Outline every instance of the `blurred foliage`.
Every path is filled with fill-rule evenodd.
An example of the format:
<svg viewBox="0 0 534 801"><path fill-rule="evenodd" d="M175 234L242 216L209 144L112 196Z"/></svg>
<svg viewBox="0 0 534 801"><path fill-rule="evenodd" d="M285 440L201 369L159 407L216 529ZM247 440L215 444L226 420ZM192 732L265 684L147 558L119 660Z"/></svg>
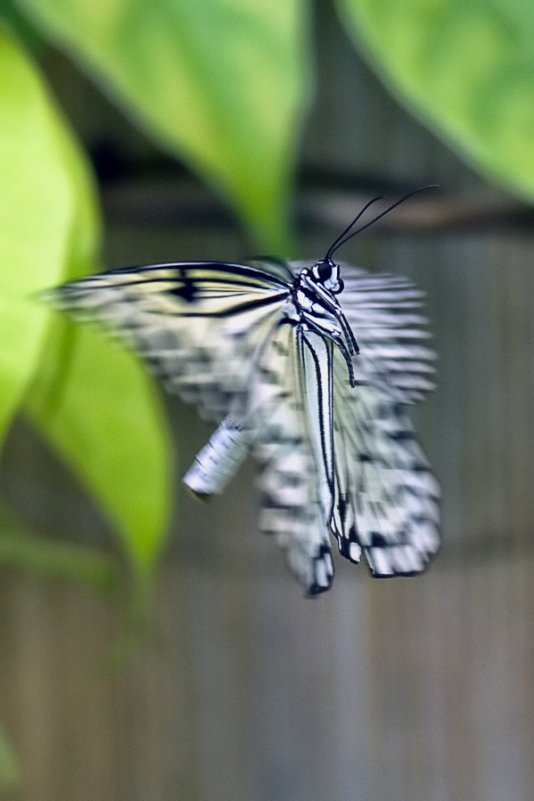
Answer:
<svg viewBox="0 0 534 801"><path fill-rule="evenodd" d="M391 90L481 173L500 182L516 193L530 199L534 198L534 5L523 0L469 0L405 0L400 3L395 0L337 0L348 30Z"/></svg>
<svg viewBox="0 0 534 801"><path fill-rule="evenodd" d="M44 307L36 303L32 296L43 286L56 284L62 277L75 204L69 169L64 163L61 145L58 139L58 122L50 102L32 68L19 49L0 30L0 115L2 122L0 126L0 247L0 365L2 391L0 395L0 434L4 433L11 416L19 405L37 366L46 330L48 315Z"/></svg>
<svg viewBox="0 0 534 801"><path fill-rule="evenodd" d="M305 0L155 0L108 0L104 3L85 0L19 0L20 8L28 11L35 23L92 73L107 94L118 101L162 146L186 161L232 202L263 248L267 246L278 252L286 252L289 244L289 200L294 170L296 134L310 95L309 63L306 52Z"/></svg>
<svg viewBox="0 0 534 801"><path fill-rule="evenodd" d="M4 31L0 33L0 117L0 172L3 178L0 190L0 363L1 376L0 429L4 433L15 411L27 412L36 427L85 483L118 531L137 578L148 580L166 534L170 504L170 440L158 397L138 361L125 351L105 345L95 331L81 329L47 310L35 297L37 291L72 277L97 270L100 227L93 182L84 159L30 61ZM26 542L20 539L21 555L29 553Z"/></svg>
<svg viewBox="0 0 534 801"><path fill-rule="evenodd" d="M85 326L75 328L74 322L58 320L46 347L46 358L30 392L25 407L31 419L52 445L82 479L120 535L138 580L149 581L169 528L171 440L155 387L131 354L107 341L99 332ZM64 343L70 343L70 353L64 358Z"/></svg>
<svg viewBox="0 0 534 801"><path fill-rule="evenodd" d="M113 593L121 587L120 573L118 566L112 558L97 549L44 538L33 533L20 524L13 513L7 510L5 506L0 506L0 567L39 577L72 580L107 593Z"/></svg>
<svg viewBox="0 0 534 801"><path fill-rule="evenodd" d="M75 471L115 526L138 579L149 580L164 541L170 506L170 442L157 394L132 357L103 342L94 331L78 329L32 300L37 291L98 268L100 222L91 172L38 72L19 46L5 31L0 34L0 332L0 438L17 412L25 412L50 444ZM285 252L291 239L289 208L296 164L299 129L312 94L312 71L309 55L309 4L302 0L151 0L5 0L0 15L31 50L49 40L65 50L150 137L185 162L230 202L258 246L268 252ZM532 65L534 12L522 1L408 0L404 3L336 0L348 30L396 93L480 168L525 195L532 196L534 188Z"/></svg>

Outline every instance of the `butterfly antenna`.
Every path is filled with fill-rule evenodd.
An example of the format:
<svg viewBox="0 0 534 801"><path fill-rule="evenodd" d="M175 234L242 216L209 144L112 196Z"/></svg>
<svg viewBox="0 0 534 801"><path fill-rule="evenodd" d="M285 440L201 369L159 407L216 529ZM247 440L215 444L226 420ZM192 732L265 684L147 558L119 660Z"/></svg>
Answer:
<svg viewBox="0 0 534 801"><path fill-rule="evenodd" d="M362 216L369 207L376 202L384 198L382 195L369 200L350 223L331 245L324 256L324 261L328 261L335 250L342 244L341 239L346 235Z"/></svg>
<svg viewBox="0 0 534 801"><path fill-rule="evenodd" d="M415 195L426 190L438 188L438 184L431 184L419 188L408 193L392 204L366 223L358 228L347 236L345 236L368 207L377 200L382 198L376 198L368 203L354 220L332 246L328 249L327 257L331 257L333 253L352 238L366 229L388 214L397 207Z"/></svg>

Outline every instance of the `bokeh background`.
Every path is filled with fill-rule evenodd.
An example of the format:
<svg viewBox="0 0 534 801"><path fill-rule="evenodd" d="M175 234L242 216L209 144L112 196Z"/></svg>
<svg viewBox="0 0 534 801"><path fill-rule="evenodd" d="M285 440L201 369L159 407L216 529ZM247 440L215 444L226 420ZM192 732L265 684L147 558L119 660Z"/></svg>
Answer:
<svg viewBox="0 0 534 801"><path fill-rule="evenodd" d="M0 469L0 794L11 801L528 801L533 797L533 560L534 288L531 199L534 195L534 14L526 3L374 2L355 1L120 2L22 0L2 5L0 45L0 416L4 439ZM339 563L333 591L315 600L304 599L272 543L256 534L253 466L248 462L221 498L201 507L182 490L180 477L211 431L192 410L158 392L132 359L104 339L49 314L27 297L70 276L111 266L191 259L241 259L260 251L317 258L367 199L381 192L392 198L426 183L440 183L441 191L418 196L346 247L342 257L368 269L411 276L425 291L439 358L439 391L415 412L419 431L443 489L444 546L428 573L418 578L374 583L364 568Z"/></svg>

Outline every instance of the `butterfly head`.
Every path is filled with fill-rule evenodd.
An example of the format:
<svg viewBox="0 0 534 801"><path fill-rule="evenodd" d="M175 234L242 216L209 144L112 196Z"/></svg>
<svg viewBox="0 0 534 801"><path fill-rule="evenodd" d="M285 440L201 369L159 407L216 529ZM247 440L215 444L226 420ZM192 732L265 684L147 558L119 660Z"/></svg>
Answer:
<svg viewBox="0 0 534 801"><path fill-rule="evenodd" d="M338 294L342 292L344 287L344 283L340 276L340 265L335 263L330 257L325 257L315 263L311 269L311 277L318 283L319 283L333 294Z"/></svg>

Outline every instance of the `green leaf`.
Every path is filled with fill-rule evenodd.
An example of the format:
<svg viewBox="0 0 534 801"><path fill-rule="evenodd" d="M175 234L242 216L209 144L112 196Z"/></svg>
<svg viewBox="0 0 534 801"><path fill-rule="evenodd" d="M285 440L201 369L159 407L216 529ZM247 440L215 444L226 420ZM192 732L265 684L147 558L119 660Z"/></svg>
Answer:
<svg viewBox="0 0 534 801"><path fill-rule="evenodd" d="M103 3L81 0L19 0L19 6L31 13L32 19L94 73L107 92L122 104L160 144L183 159L232 202L263 246L284 251L288 243L288 202L293 176L296 140L301 118L310 96L310 79L306 45L306 6L304 0L107 0Z"/></svg>
<svg viewBox="0 0 534 801"><path fill-rule="evenodd" d="M520 195L532 199L534 195L534 6L523 0L402 0L336 0L350 33L370 58L371 63L405 102L482 173L503 183Z"/></svg>
<svg viewBox="0 0 534 801"><path fill-rule="evenodd" d="M171 469L170 439L158 395L152 382L132 356L90 327L58 319L40 375L27 399L27 409L31 419L54 447L82 478L120 534L138 579L148 580L165 539L168 527Z"/></svg>
<svg viewBox="0 0 534 801"><path fill-rule="evenodd" d="M33 27L21 12L17 8L14 4L14 0L3 0L0 11L0 23L4 23L7 28L14 33L17 40L23 45L25 50L34 54L39 52L42 48L43 43Z"/></svg>
<svg viewBox="0 0 534 801"><path fill-rule="evenodd" d="M24 407L39 430L81 478L116 527L138 576L149 576L165 536L170 504L170 440L161 411L160 399L135 357L115 348L92 331L74 326L56 314L51 325L49 311L31 295L68 278L97 269L100 225L92 177L56 107L46 93L32 65L5 33L0 32L0 176L0 419L4 427L25 396Z"/></svg>
<svg viewBox="0 0 534 801"><path fill-rule="evenodd" d="M74 202L71 182L57 135L58 122L46 91L30 63L4 29L0 27L0 333L0 440L3 435L31 378L39 356L48 317L47 310L36 305L31 296L41 287L57 283L61 276L74 212Z"/></svg>

